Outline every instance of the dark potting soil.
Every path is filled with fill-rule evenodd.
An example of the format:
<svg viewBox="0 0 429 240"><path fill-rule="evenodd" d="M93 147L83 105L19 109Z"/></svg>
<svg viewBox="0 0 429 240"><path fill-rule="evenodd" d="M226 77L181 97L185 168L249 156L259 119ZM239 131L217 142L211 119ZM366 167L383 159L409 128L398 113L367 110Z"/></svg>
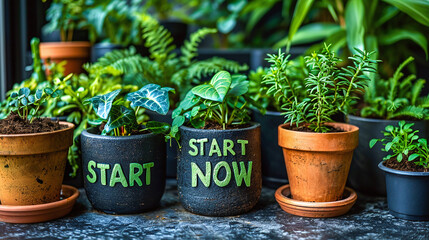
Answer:
<svg viewBox="0 0 429 240"><path fill-rule="evenodd" d="M0 120L0 134L22 134L35 133L50 132L66 128L66 126L60 125L59 121L53 121L48 118L36 118L31 122L25 119L22 119L17 113L12 113L5 119Z"/></svg>
<svg viewBox="0 0 429 240"><path fill-rule="evenodd" d="M224 130L222 125L219 124L214 122L206 122L203 128L202 129L219 130ZM248 123L245 124L233 125L226 126L225 130L236 129L248 128L252 125Z"/></svg>
<svg viewBox="0 0 429 240"><path fill-rule="evenodd" d="M396 158L392 158L383 162L384 166L394 169L403 171L422 172L429 172L429 169L427 169L422 166L416 165L414 161L408 161L405 159L404 159L400 162L398 162Z"/></svg>
<svg viewBox="0 0 429 240"><path fill-rule="evenodd" d="M308 132L316 133L307 126L302 126L296 127L296 125L292 126L288 126L290 127L288 129L293 131ZM328 133L342 132L346 132L344 130L337 128L335 128L331 126L326 126L329 130L328 129Z"/></svg>

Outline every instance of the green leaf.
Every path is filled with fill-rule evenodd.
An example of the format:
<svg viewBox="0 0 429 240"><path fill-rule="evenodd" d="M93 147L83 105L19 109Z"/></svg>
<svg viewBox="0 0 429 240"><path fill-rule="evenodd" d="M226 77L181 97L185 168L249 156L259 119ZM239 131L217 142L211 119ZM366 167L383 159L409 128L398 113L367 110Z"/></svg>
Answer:
<svg viewBox="0 0 429 240"><path fill-rule="evenodd" d="M369 147L372 148L373 148L373 147L378 141L378 139L372 139L369 144Z"/></svg>
<svg viewBox="0 0 429 240"><path fill-rule="evenodd" d="M11 98L15 98L18 97L18 93L16 92L12 92L10 96Z"/></svg>
<svg viewBox="0 0 429 240"><path fill-rule="evenodd" d="M131 102L131 105L133 108L138 107L143 107L145 108L163 115L167 114L170 107L168 92L171 91L171 88L163 88L156 84L148 84L144 86L144 87L137 91L126 95L126 99Z"/></svg>
<svg viewBox="0 0 429 240"><path fill-rule="evenodd" d="M426 37L424 34L418 31L411 30L407 29L393 29L379 37L379 40L380 44L385 45L390 45L395 43L401 40L410 40L414 42L420 46L424 51L426 56L428 56L428 45Z"/></svg>
<svg viewBox="0 0 429 240"><path fill-rule="evenodd" d="M413 154L408 157L408 161L412 161L418 157L419 157L419 154L415 153Z"/></svg>
<svg viewBox="0 0 429 240"><path fill-rule="evenodd" d="M34 95L29 95L28 98L28 102L31 104L35 102L35 100L36 100Z"/></svg>
<svg viewBox="0 0 429 240"><path fill-rule="evenodd" d="M45 88L44 91L47 95L51 95L53 92L54 91L50 88Z"/></svg>
<svg viewBox="0 0 429 240"><path fill-rule="evenodd" d="M331 23L312 23L301 27L295 34L290 44L303 44L312 43L318 41L323 40L342 29L340 25ZM278 42L274 47L275 48L283 47L287 45L290 37L286 37Z"/></svg>
<svg viewBox="0 0 429 240"><path fill-rule="evenodd" d="M37 100L41 99L43 94L43 90L39 89L37 90L36 91L35 96Z"/></svg>
<svg viewBox="0 0 429 240"><path fill-rule="evenodd" d="M28 102L27 98L25 97L24 96L21 100L21 104L25 106L27 106Z"/></svg>
<svg viewBox="0 0 429 240"><path fill-rule="evenodd" d="M227 95L236 97L239 96L240 96L248 92L249 82L250 81L246 81L247 77L244 75L233 75L231 85Z"/></svg>
<svg viewBox="0 0 429 240"><path fill-rule="evenodd" d="M120 92L122 90L118 89L107 94L93 97L84 101L85 104L90 103L93 105L93 108L98 116L103 119L107 119L111 110L113 101Z"/></svg>
<svg viewBox="0 0 429 240"><path fill-rule="evenodd" d="M398 154L397 159L398 162L401 162L403 158L403 155L402 154Z"/></svg>
<svg viewBox="0 0 429 240"><path fill-rule="evenodd" d="M204 99L206 99L219 102L223 102L224 99L229 89L232 82L231 75L226 71L221 71L216 74L213 77L210 82L210 83L197 86L192 89L192 93Z"/></svg>
<svg viewBox="0 0 429 240"><path fill-rule="evenodd" d="M390 142L385 145L385 150L386 152L389 151L394 143L392 142Z"/></svg>
<svg viewBox="0 0 429 240"><path fill-rule="evenodd" d="M383 0L386 2L396 7L403 12L404 12L417 21L422 24L426 26L429 26L429 1L423 0Z"/></svg>
<svg viewBox="0 0 429 240"><path fill-rule="evenodd" d="M168 133L168 132L170 129L170 125L167 123L155 121L150 121L146 124L146 128L152 132L156 134L163 133L163 134Z"/></svg>
<svg viewBox="0 0 429 240"><path fill-rule="evenodd" d="M217 23L217 27L221 33L227 34L228 33L232 31L236 24L236 18L235 14L231 14L231 15L225 18L225 17L219 19Z"/></svg>
<svg viewBox="0 0 429 240"><path fill-rule="evenodd" d="M362 0L349 0L346 6L345 12L345 16L347 35L347 40L349 48L352 53L356 53L355 47L361 50L365 50L364 41L365 25L364 21L365 13L365 7Z"/></svg>
<svg viewBox="0 0 429 240"><path fill-rule="evenodd" d="M25 87L26 88L22 88L18 90L20 91L18 92L20 96L25 95L23 96L28 97L30 93L30 89Z"/></svg>
<svg viewBox="0 0 429 240"><path fill-rule="evenodd" d="M173 126L175 126L179 127L183 125L185 121L185 117L183 116L179 116L175 118L174 119L172 123Z"/></svg>
<svg viewBox="0 0 429 240"><path fill-rule="evenodd" d="M295 34L301 25L307 15L307 14L311 7L314 0L298 0L295 8L291 23L290 25L288 39L289 39L288 44L288 50L290 47L291 42L293 39Z"/></svg>
<svg viewBox="0 0 429 240"><path fill-rule="evenodd" d="M193 93L192 91L188 91L188 92L185 96L183 100L181 101L179 107L182 109L179 111L184 110L186 110L185 111L191 108L196 105L199 101L200 98L194 94Z"/></svg>
<svg viewBox="0 0 429 240"><path fill-rule="evenodd" d="M136 118L135 114L133 110L126 107L125 106L113 105L108 116L108 120L105 126L104 125L104 130L107 134L108 133L114 129L123 126L128 126L133 127L137 125Z"/></svg>

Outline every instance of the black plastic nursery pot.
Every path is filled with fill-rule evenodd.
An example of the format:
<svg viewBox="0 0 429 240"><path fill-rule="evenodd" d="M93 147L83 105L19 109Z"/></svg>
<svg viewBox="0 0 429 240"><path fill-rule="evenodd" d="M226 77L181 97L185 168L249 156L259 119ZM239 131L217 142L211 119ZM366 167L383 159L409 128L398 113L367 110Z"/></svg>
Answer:
<svg viewBox="0 0 429 240"><path fill-rule="evenodd" d="M167 142L166 145L167 156L166 165L166 174L167 178L176 178L177 176L177 166L178 150L178 146L177 141L173 139L170 145L170 142ZM172 124L173 119L172 118L172 110L168 111L169 112L165 115L161 115L153 111L147 110L144 112L149 116L150 120L154 121L163 122L167 123Z"/></svg>
<svg viewBox="0 0 429 240"><path fill-rule="evenodd" d="M262 186L261 171L260 126L258 123L252 123L250 127L240 129L222 130L206 130L191 128L183 126L180 128L181 136L181 149L179 150L178 169L178 186L179 198L184 208L193 213L210 216L229 216L241 214L250 211L256 204L260 196Z"/></svg>
<svg viewBox="0 0 429 240"><path fill-rule="evenodd" d="M121 49L125 48L122 45L109 43L96 43L98 44L94 44L91 49L91 62L96 62L99 58L104 56L105 54L114 50Z"/></svg>
<svg viewBox="0 0 429 240"><path fill-rule="evenodd" d="M383 172L379 170L377 166L386 154L387 153L381 151L382 145L378 142L371 150L369 147L370 140L376 138L381 139L384 135L380 132L384 131L386 126L390 125L397 126L400 120L388 120L364 118L350 115L348 115L348 123L359 127L359 146L355 149L348 178L348 185L360 192L372 195L382 196L386 196L386 186ZM421 137L427 138L429 133L429 121L406 121L415 123L413 129L421 131L417 134Z"/></svg>
<svg viewBox="0 0 429 240"><path fill-rule="evenodd" d="M387 200L390 213L396 217L409 220L429 220L429 172L414 172L397 170L384 166L383 162L380 162L378 166L385 173L385 177L387 193Z"/></svg>
<svg viewBox="0 0 429 240"><path fill-rule="evenodd" d="M119 137L105 136L99 135L97 129L93 128L82 132L81 139L83 163L84 185L87 196L93 207L98 210L111 214L126 214L137 213L152 209L157 207L164 192L165 186L165 165L166 153L164 139L162 135L150 133L138 135Z"/></svg>
<svg viewBox="0 0 429 240"><path fill-rule="evenodd" d="M261 114L258 110L253 110L253 117L254 121L260 123L261 127L261 151L262 169L262 173L263 185L272 188L277 188L288 183L287 174L285 163L283 157L283 153L281 148L278 144L278 133L277 126L283 124L285 119L280 112L267 111L265 115Z"/></svg>

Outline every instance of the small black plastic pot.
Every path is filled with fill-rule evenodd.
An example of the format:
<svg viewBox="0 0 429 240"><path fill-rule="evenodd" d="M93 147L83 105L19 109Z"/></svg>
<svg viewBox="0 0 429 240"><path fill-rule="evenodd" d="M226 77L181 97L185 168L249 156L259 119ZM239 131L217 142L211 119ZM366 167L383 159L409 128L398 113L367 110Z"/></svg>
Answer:
<svg viewBox="0 0 429 240"><path fill-rule="evenodd" d="M380 139L384 137L381 132L384 131L386 126L390 125L397 126L400 120L388 120L364 118L350 115L348 115L348 123L359 127L359 145L355 150L348 178L348 185L360 192L372 195L381 196L386 196L386 188L384 176L382 172L377 167L380 162L386 154L380 150L382 147L381 143L377 143L373 148L369 148L369 144L370 140L376 138ZM421 131L417 134L421 137L428 138L429 130L429 121L406 121L410 123L415 123L412 129Z"/></svg>
<svg viewBox="0 0 429 240"><path fill-rule="evenodd" d="M385 173L385 177L387 193L387 200L390 213L396 217L409 220L429 220L429 172L414 172L397 170L384 166L382 161L378 166Z"/></svg>
<svg viewBox="0 0 429 240"><path fill-rule="evenodd" d="M81 139L83 165L84 183L86 194L94 209L111 214L129 214L143 212L157 207L164 192L166 179L165 176L165 162L166 156L164 138L162 135L150 133L138 135L119 137L105 136L99 135L97 129L93 128L82 132Z"/></svg>
<svg viewBox="0 0 429 240"><path fill-rule="evenodd" d="M166 165L166 174L167 178L174 178L174 180L177 176L177 166L178 150L178 146L177 141L173 139L170 146L170 142L167 142L166 145L167 156ZM150 120L154 121L163 122L167 123L171 125L173 120L172 117L172 110L168 111L167 115L162 115L155 112L154 111L146 110L145 113L149 116Z"/></svg>
<svg viewBox="0 0 429 240"><path fill-rule="evenodd" d="M184 208L193 213L210 216L229 216L241 214L250 211L257 203L261 193L262 182L261 173L260 130L260 124L254 123L249 127L240 129L224 130L206 130L191 128L183 126L180 128L181 136L180 142L182 147L179 151L178 168L178 186L179 198Z"/></svg>
<svg viewBox="0 0 429 240"><path fill-rule="evenodd" d="M117 49L122 49L124 48L122 45L109 43L103 42L105 43L98 43L93 45L91 49L91 62L96 62L99 58L104 56L107 53Z"/></svg>
<svg viewBox="0 0 429 240"><path fill-rule="evenodd" d="M278 143L278 133L277 126L283 124L285 119L280 112L267 111L265 115L261 114L258 110L253 110L253 117L254 121L260 123L261 127L261 148L262 170L262 177L264 186L277 189L279 187L288 183L287 173L284 159L282 150Z"/></svg>

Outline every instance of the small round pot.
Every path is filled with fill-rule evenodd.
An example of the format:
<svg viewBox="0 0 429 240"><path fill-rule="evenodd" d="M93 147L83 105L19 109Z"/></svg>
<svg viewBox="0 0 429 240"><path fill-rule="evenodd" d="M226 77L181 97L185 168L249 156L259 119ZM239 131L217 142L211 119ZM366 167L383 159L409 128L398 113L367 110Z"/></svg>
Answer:
<svg viewBox="0 0 429 240"><path fill-rule="evenodd" d="M390 125L397 126L400 120L388 120L364 118L350 115L348 115L348 123L359 127L359 145L355 150L352 163L351 162L350 173L348 179L348 185L360 192L372 195L381 196L386 196L386 188L384 175L377 167L380 161L385 156L385 152L379 151L382 147L381 143L378 143L371 149L369 145L370 140L376 138L380 139L383 138L382 130L383 132L386 126ZM429 121L406 121L414 124L413 129L419 130L418 136L425 138L429 138Z"/></svg>
<svg viewBox="0 0 429 240"><path fill-rule="evenodd" d="M244 213L252 209L256 204L260 196L262 183L261 174L260 129L260 124L254 123L249 127L240 129L222 130L208 130L196 129L183 126L180 128L181 136L180 142L182 147L179 151L178 168L178 186L179 198L184 208L193 213L210 216L230 216Z"/></svg>
<svg viewBox="0 0 429 240"><path fill-rule="evenodd" d="M105 54L110 52L114 50L120 49L124 49L124 47L122 45L109 43L103 42L105 43L98 43L93 45L91 49L91 62L96 62L99 58L104 56Z"/></svg>
<svg viewBox="0 0 429 240"><path fill-rule="evenodd" d="M390 213L396 217L409 220L429 220L429 172L414 172L397 170L384 166L383 162L380 162L378 166L385 174L386 187L387 193L387 200Z"/></svg>
<svg viewBox="0 0 429 240"><path fill-rule="evenodd" d="M65 70L64 74L67 75L71 73L79 74L84 72L82 65L87 62L89 62L91 44L88 42L44 42L40 44L40 56L44 61L46 65L48 59L57 63L66 60Z"/></svg>
<svg viewBox="0 0 429 240"><path fill-rule="evenodd" d="M74 124L66 122L60 122L61 126L65 124L66 128L51 132L24 134L0 134L0 200L2 205L31 205L48 203L60 200L60 194L69 147L72 145Z"/></svg>
<svg viewBox="0 0 429 240"><path fill-rule="evenodd" d="M296 200L308 202L333 202L341 199L342 197L354 150L358 144L359 131L358 127L352 125L341 123L326 123L345 132L323 133L304 132L289 130L290 123L278 126L279 135L278 144L282 147L292 196Z"/></svg>
<svg viewBox="0 0 429 240"><path fill-rule="evenodd" d="M284 116L282 116L280 112L267 111L265 115L261 114L258 110L253 110L253 117L254 121L260 123L261 127L261 149L262 169L262 173L263 185L272 188L277 188L288 183L286 168L284 159L283 159L281 146L280 148L277 143L278 139L278 129L272 126L278 126L284 123Z"/></svg>
<svg viewBox="0 0 429 240"><path fill-rule="evenodd" d="M177 175L177 170L178 146L177 141L173 139L170 145L170 142L166 142L167 159L166 162L166 174L167 178L172 178L176 179ZM172 109L171 111L170 109L166 115L162 115L155 112L154 111L146 110L145 113L149 116L150 120L154 121L163 122L170 124L172 124L173 119L172 118Z"/></svg>
<svg viewBox="0 0 429 240"><path fill-rule="evenodd" d="M138 135L118 137L99 135L98 130L94 128L82 131L81 141L83 165L84 185L87 196L93 207L98 210L111 214L127 214L143 212L157 207L164 192L165 186L165 162L166 156L164 139L163 135L150 133Z"/></svg>

